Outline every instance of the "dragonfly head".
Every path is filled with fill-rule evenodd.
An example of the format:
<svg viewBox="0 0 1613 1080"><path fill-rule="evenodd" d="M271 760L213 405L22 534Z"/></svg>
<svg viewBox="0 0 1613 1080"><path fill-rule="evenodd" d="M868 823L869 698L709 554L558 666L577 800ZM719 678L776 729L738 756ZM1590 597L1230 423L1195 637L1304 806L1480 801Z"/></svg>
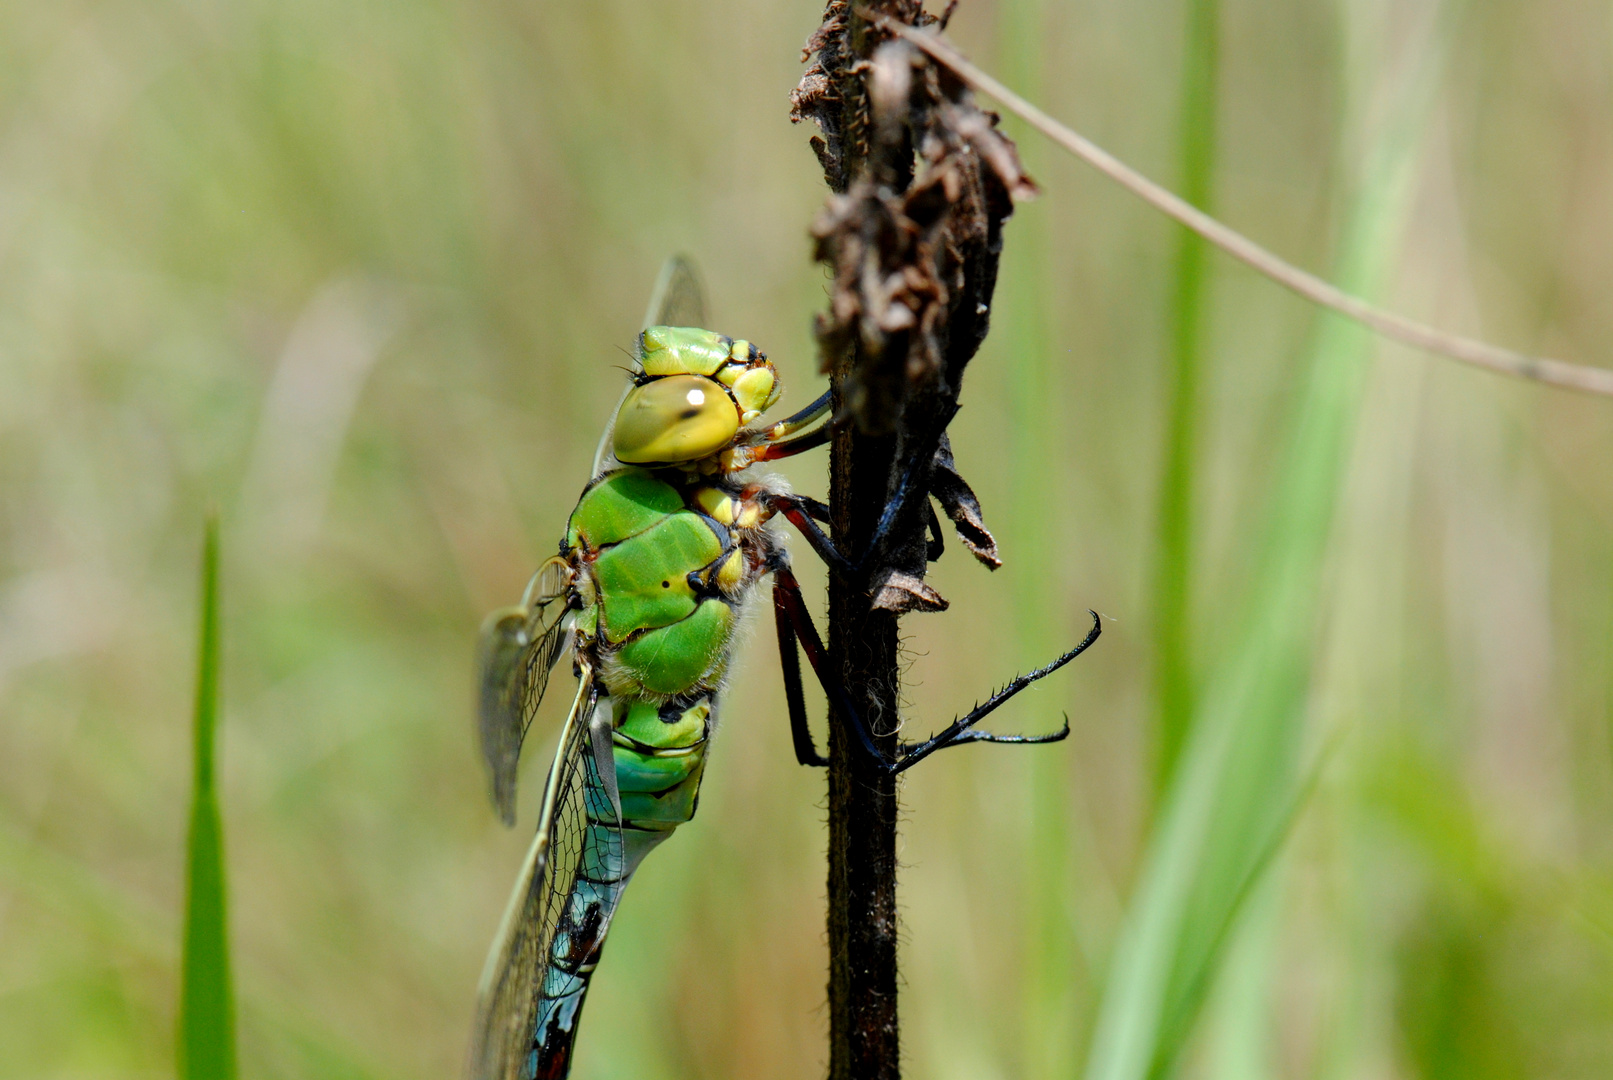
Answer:
<svg viewBox="0 0 1613 1080"><path fill-rule="evenodd" d="M628 464L676 464L702 460L728 448L742 425L751 423L776 401L780 392L775 368L753 344L696 328L655 326L641 333L635 382L618 411L614 427L615 457Z"/></svg>

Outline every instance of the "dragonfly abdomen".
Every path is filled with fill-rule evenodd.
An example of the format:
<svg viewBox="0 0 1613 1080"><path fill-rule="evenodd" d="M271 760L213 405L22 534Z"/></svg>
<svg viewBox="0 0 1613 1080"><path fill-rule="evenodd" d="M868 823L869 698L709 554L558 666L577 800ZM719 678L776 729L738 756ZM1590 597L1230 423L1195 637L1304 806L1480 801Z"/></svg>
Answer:
<svg viewBox="0 0 1613 1080"><path fill-rule="evenodd" d="M657 705L641 699L618 705L613 749L624 827L662 833L693 818L710 730L713 698L704 694L692 702L673 701Z"/></svg>
<svg viewBox="0 0 1613 1080"><path fill-rule="evenodd" d="M561 850L551 853L551 860L565 859L575 870L550 941L547 959L542 971L531 1042L522 1071L523 1080L563 1080L568 1074L582 1005L609 928L609 924L632 873L616 812L592 756L586 758L583 798L587 824L577 839L581 849L573 859Z"/></svg>
<svg viewBox="0 0 1613 1080"><path fill-rule="evenodd" d="M562 1080L568 1074L581 1008L615 911L628 882L643 857L695 813L711 727L712 695L702 693L695 700L657 704L641 699L608 700L613 720L613 754L621 813L620 824L592 758L588 760L585 802L588 817L578 869L565 902L543 974L532 1043L525 1070L525 1080Z"/></svg>

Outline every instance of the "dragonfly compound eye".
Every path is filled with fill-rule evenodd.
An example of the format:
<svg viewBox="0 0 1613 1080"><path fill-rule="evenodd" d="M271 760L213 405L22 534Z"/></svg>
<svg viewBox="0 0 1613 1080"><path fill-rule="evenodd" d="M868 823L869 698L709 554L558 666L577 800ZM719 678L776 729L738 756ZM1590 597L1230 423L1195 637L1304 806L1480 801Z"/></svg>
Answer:
<svg viewBox="0 0 1613 1080"><path fill-rule="evenodd" d="M739 427L739 412L725 388L709 378L691 375L677 375L654 379L630 390L621 407L614 426L614 448L617 459L630 464L675 463L695 461L719 452L731 442Z"/></svg>

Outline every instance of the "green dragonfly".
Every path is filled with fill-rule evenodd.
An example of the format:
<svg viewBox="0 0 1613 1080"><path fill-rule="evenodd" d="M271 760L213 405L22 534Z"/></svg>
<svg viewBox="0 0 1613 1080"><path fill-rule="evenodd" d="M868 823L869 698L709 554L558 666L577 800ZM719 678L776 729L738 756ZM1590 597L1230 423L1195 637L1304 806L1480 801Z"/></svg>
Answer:
<svg viewBox="0 0 1613 1080"><path fill-rule="evenodd" d="M757 423L781 395L776 369L755 345L706 330L697 277L687 262L674 258L664 270L639 340L630 384L601 440L592 476L569 520L559 553L537 569L519 605L492 613L483 625L479 650L479 732L495 805L506 824L513 824L517 763L523 741L556 663L569 651L577 683L549 772L539 822L483 974L469 1062L472 1080L558 1080L568 1075L581 1007L619 900L641 859L693 815L742 606L767 576L772 578L775 619L795 753L803 765L824 765L809 731L797 651L803 652L861 748L882 769L899 772L944 746L974 741L1048 742L1068 735L1002 736L976 730L974 724L1021 689L1073 659L1098 637L1098 617L1085 641L1046 667L1021 676L934 737L889 757L880 751L826 666L823 647L771 519L785 516L837 573L856 573L869 559L847 560L818 526L828 515L823 503L789 493L755 466L822 445L829 437L831 394L771 426Z"/></svg>

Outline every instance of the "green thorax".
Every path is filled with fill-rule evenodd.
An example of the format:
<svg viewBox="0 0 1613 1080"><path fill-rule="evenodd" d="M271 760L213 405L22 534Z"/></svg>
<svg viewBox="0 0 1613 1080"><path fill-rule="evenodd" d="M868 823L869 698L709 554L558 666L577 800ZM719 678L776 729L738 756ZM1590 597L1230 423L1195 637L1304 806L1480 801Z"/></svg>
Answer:
<svg viewBox="0 0 1613 1080"><path fill-rule="evenodd" d="M572 515L567 532L567 548L577 553L581 569L589 578L595 602L585 606L578 619L578 627L611 655L608 672L619 672L638 692L653 696L679 694L713 684L721 675L734 616L725 600L696 585L733 543L725 527L688 506L680 489L646 470L626 467L606 475L587 490Z"/></svg>
<svg viewBox="0 0 1613 1080"><path fill-rule="evenodd" d="M671 516L685 509L685 500L678 489L645 470L628 467L610 472L584 492L568 523L566 546L573 549L583 542L594 551L639 535Z"/></svg>

